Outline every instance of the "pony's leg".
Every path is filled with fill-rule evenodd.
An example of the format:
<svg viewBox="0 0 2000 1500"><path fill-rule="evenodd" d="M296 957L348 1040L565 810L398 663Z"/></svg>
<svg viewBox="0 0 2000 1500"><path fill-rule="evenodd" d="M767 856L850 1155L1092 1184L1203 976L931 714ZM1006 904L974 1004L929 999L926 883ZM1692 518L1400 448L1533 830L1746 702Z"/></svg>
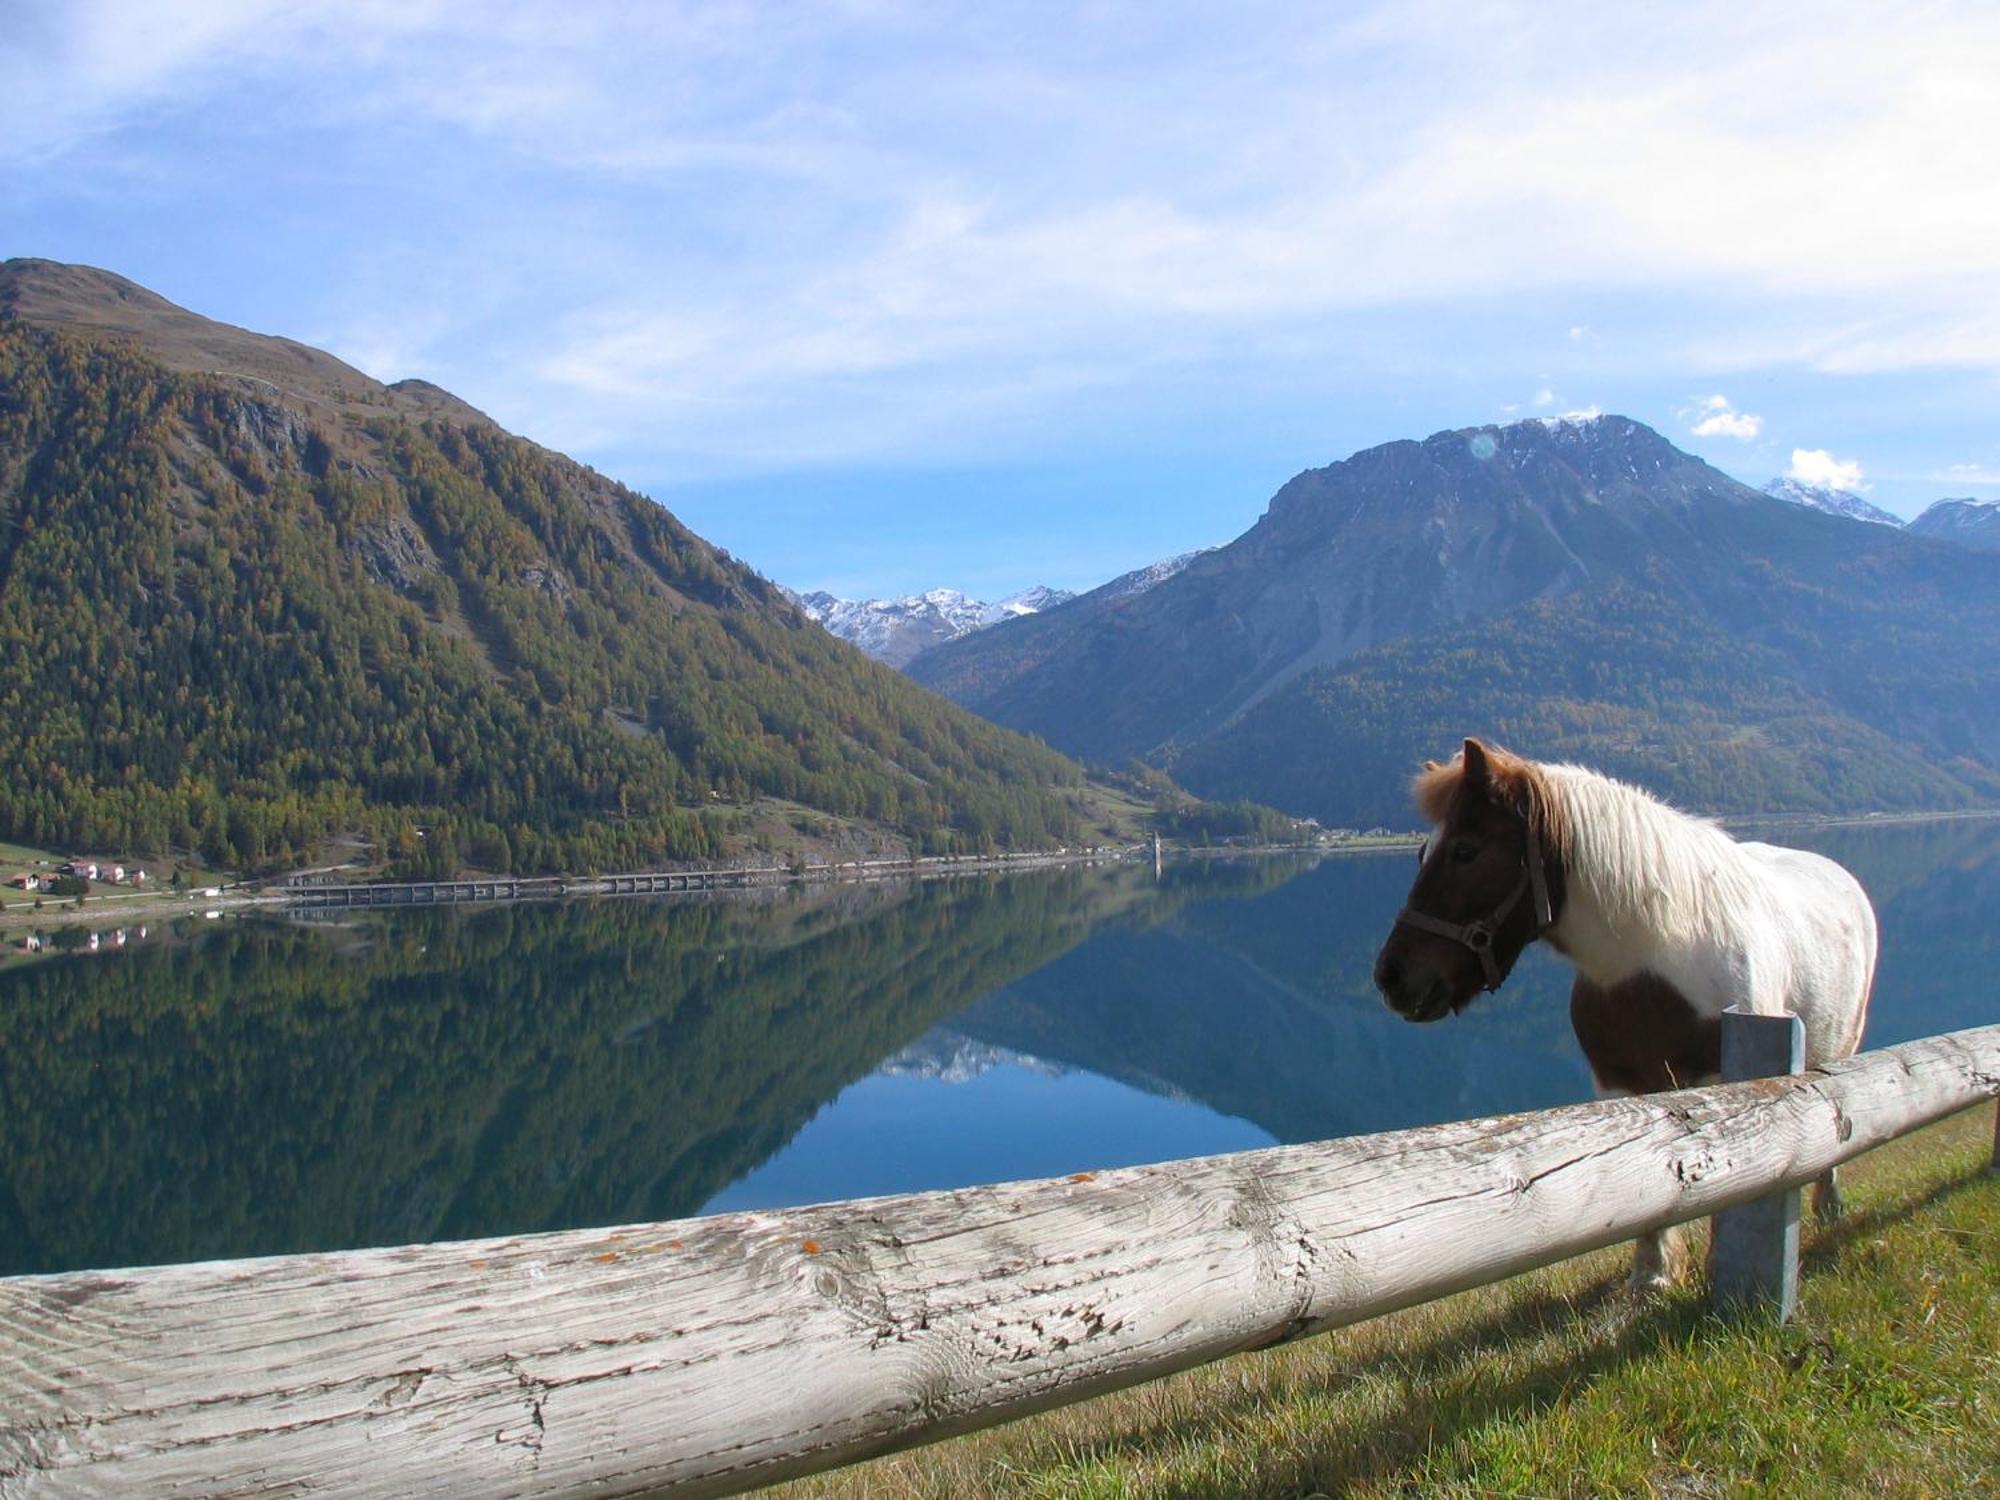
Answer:
<svg viewBox="0 0 2000 1500"><path fill-rule="evenodd" d="M1640 1235L1634 1242L1634 1257L1626 1285L1629 1293L1638 1297L1653 1296L1670 1288L1681 1274L1683 1258L1680 1228L1672 1226ZM1605 1100L1632 1097L1633 1092L1617 1083L1607 1083L1592 1047L1592 1032L1579 1018L1580 995L1593 1005L1602 1001L1605 994L1579 977L1572 992L1572 1023L1591 1063L1596 1096Z"/></svg>
<svg viewBox="0 0 2000 1500"><path fill-rule="evenodd" d="M1813 1211L1816 1221L1822 1225L1834 1223L1841 1219L1845 1212L1845 1203L1837 1181L1837 1168L1831 1168L1814 1183L1812 1198Z"/></svg>
<svg viewBox="0 0 2000 1500"><path fill-rule="evenodd" d="M1628 1291L1639 1296L1651 1296L1668 1290L1679 1277L1683 1258L1680 1227L1674 1226L1641 1235L1635 1242L1634 1262L1627 1283Z"/></svg>

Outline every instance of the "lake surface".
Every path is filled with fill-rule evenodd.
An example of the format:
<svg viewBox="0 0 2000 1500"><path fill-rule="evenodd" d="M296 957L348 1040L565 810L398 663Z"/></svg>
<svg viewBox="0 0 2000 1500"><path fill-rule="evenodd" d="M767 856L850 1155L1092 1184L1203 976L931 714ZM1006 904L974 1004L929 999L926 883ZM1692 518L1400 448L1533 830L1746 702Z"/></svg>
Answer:
<svg viewBox="0 0 2000 1500"><path fill-rule="evenodd" d="M1367 975L1414 868L1406 852L1260 861L1060 870L906 885L802 888L739 899L623 901L361 915L336 925L260 919L199 924L0 970L0 1275L388 1244L647 1220L1117 1166L1566 1103L1590 1097L1590 1080L1567 1028L1567 968L1537 948L1504 989L1449 1022L1413 1027L1383 1009ZM1885 938L1869 1045L2000 1021L2000 820L1969 820L1766 835L1824 850L1856 869L1876 899Z"/></svg>

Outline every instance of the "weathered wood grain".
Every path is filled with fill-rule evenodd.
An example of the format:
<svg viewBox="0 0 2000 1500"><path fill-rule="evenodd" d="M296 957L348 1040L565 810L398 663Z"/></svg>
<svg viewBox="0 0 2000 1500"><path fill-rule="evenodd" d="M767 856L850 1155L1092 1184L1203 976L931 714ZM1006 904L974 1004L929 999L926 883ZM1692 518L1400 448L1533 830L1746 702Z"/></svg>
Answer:
<svg viewBox="0 0 2000 1500"><path fill-rule="evenodd" d="M1764 1309L1780 1322L1789 1321L1796 1312L1799 1268L1799 1189L1790 1187L1718 1213L1714 1216L1709 1264L1712 1306ZM1722 1012L1721 1078L1725 1082L1795 1075L1804 1070L1805 1028L1797 1015L1761 1015L1733 1006Z"/></svg>
<svg viewBox="0 0 2000 1500"><path fill-rule="evenodd" d="M2000 1025L1858 1056L1816 1074L1068 1178L589 1232L0 1281L0 1495L578 1496L722 1494L948 1435L1433 1298L1796 1184L1915 1127L2000 1093Z"/></svg>

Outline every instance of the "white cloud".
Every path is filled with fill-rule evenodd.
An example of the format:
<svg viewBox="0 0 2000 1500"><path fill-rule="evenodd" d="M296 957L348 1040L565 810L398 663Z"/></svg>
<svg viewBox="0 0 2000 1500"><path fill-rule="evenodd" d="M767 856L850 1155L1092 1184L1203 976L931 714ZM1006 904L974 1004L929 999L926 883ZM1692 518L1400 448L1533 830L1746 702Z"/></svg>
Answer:
<svg viewBox="0 0 2000 1500"><path fill-rule="evenodd" d="M1698 437L1726 436L1748 441L1760 435L1764 424L1761 416L1736 410L1727 396L1717 394L1702 399L1693 413L1682 413L1692 421L1691 432Z"/></svg>
<svg viewBox="0 0 2000 1500"><path fill-rule="evenodd" d="M1859 461L1838 459L1827 450L1794 449L1785 477L1816 488L1858 492L1867 489Z"/></svg>
<svg viewBox="0 0 2000 1500"><path fill-rule="evenodd" d="M1556 297L1542 336L1566 360L1655 356L1622 310L1659 295L1766 310L1751 332L1784 361L1830 372L2000 366L2000 196L1986 191L2000 120L2000 14L1976 8L1842 8L1821 16L1707 0L1632 14L1559 1L1533 9L1406 2L1335 11L1248 0L1242 14L1101 0L1053 24L1012 6L954 12L906 5L576 1L557 15L528 0L30 0L0 36L0 170L39 165L44 196L85 178L68 160L113 137L138 161L172 154L175 121L244 122L215 134L273 170L325 170L351 143L393 138L413 177L476 206L514 205L515 232L438 248L453 329L499 320L496 305L468 310L476 268L504 262L498 284L561 287L464 367L513 370L518 410L567 410L631 441L672 421L741 420L714 439L788 452L836 429L847 444L908 442L918 409L960 416L990 401L997 421L1085 386L1138 385L1154 368L1271 350L1353 312L1525 293ZM426 289L387 303L350 346L376 361L410 357L406 328L424 329ZM409 233L363 193L319 208L328 232ZM1697 436L1758 437L1761 419L1726 406L1691 419ZM180 171L212 170L191 146ZM1800 340L1793 326L1847 331ZM1553 385L1585 379L1552 363Z"/></svg>

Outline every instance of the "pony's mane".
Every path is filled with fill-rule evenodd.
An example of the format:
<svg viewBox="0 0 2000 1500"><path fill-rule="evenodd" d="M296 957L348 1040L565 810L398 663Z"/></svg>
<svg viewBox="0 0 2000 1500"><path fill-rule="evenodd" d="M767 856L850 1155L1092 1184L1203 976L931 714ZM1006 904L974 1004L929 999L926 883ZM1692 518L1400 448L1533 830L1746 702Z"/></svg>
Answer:
<svg viewBox="0 0 2000 1500"><path fill-rule="evenodd" d="M1524 818L1548 855L1568 864L1574 828L1566 807L1547 775L1550 769L1495 747L1485 747L1491 785L1499 800ZM1467 794L1462 756L1445 765L1430 761L1414 781L1413 791L1419 811L1435 826L1447 823L1460 797Z"/></svg>
<svg viewBox="0 0 2000 1500"><path fill-rule="evenodd" d="M1549 856L1561 861L1573 895L1587 895L1611 927L1634 936L1646 931L1663 938L1701 931L1723 914L1744 910L1754 882L1734 840L1710 820L1681 813L1644 790L1578 765L1536 763L1489 746L1485 749L1492 793L1523 816ZM1462 757L1446 765L1428 765L1414 783L1417 808L1434 824L1444 824L1467 789Z"/></svg>

